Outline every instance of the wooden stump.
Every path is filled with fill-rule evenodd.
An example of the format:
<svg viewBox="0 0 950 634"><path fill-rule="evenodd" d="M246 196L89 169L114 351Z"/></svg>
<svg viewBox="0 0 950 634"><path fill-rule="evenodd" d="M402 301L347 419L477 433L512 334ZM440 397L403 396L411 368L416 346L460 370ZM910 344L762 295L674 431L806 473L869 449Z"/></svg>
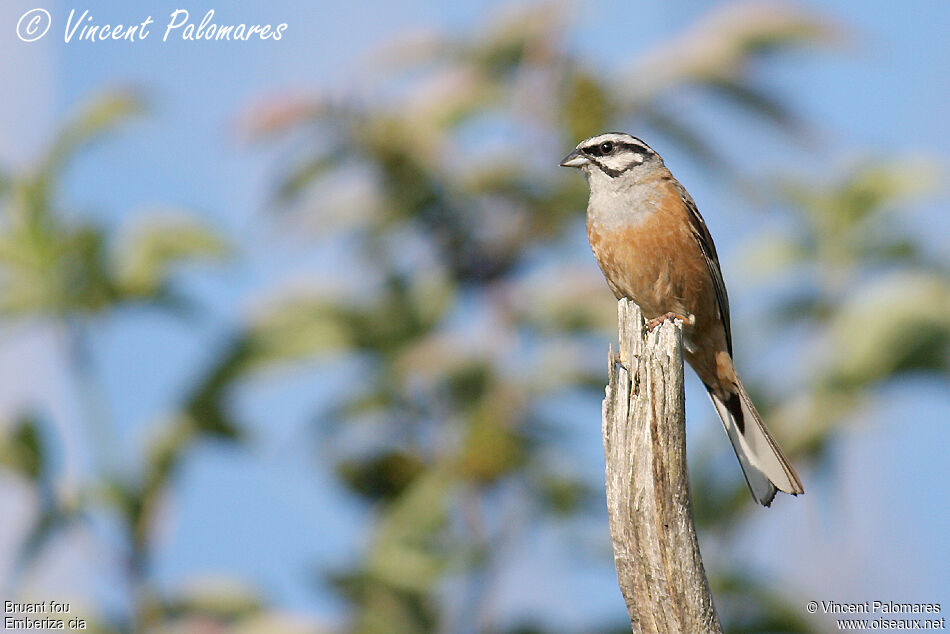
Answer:
<svg viewBox="0 0 950 634"><path fill-rule="evenodd" d="M611 346L609 380L603 405L603 436L606 464L606 491L611 535L619 584L630 615L633 632L695 634L722 631L705 575L698 545L689 492L686 458L682 326L679 322L665 322L650 333L645 332L640 309L625 298L618 303L620 352L618 364Z"/></svg>

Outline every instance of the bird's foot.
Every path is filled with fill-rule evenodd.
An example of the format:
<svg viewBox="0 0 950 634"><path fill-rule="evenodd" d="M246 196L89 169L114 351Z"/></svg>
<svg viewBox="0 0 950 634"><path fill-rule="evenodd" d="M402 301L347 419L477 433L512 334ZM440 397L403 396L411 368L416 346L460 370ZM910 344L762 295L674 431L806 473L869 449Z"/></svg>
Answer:
<svg viewBox="0 0 950 634"><path fill-rule="evenodd" d="M654 330L665 321L673 321L678 320L687 325L694 325L695 321L695 315L684 316L673 312L667 312L667 313L659 317L646 321L646 327L647 331L652 331Z"/></svg>

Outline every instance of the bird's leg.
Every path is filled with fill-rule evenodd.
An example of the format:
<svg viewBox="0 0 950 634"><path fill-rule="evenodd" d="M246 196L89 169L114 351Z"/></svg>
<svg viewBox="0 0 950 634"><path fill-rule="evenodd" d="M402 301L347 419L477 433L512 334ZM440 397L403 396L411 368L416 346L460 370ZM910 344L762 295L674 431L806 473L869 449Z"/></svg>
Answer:
<svg viewBox="0 0 950 634"><path fill-rule="evenodd" d="M687 325L695 325L695 315L684 316L674 312L668 312L658 317L647 321L645 326L648 331L652 331L658 327L659 325L668 320L670 321L679 320Z"/></svg>

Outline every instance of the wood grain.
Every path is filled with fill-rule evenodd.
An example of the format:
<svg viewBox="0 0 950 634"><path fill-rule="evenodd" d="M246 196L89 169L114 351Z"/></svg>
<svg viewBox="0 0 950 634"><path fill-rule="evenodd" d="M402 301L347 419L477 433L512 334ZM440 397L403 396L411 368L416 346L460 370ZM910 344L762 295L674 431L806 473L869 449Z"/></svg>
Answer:
<svg viewBox="0 0 950 634"><path fill-rule="evenodd" d="M721 626L713 604L698 545L689 493L685 446L685 406L683 370L682 324L666 322L650 333L644 333L641 310L632 302L622 298L618 303L620 353L618 365L611 347L609 381L603 406L603 435L606 465L606 490L611 534L619 585L629 611L633 633L721 633Z"/></svg>

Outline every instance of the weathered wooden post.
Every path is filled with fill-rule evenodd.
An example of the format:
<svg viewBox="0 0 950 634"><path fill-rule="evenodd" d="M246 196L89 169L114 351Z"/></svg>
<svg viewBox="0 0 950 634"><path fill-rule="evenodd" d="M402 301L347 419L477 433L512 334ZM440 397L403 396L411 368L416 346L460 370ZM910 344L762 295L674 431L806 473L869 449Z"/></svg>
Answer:
<svg viewBox="0 0 950 634"><path fill-rule="evenodd" d="M688 485L685 438L685 406L681 323L664 322L651 333L645 332L640 309L625 298L618 303L620 355L618 364L611 348L609 381L603 406L603 436L606 464L606 490L611 534L619 585L629 611L633 632L698 634L722 632L702 563L697 540Z"/></svg>

